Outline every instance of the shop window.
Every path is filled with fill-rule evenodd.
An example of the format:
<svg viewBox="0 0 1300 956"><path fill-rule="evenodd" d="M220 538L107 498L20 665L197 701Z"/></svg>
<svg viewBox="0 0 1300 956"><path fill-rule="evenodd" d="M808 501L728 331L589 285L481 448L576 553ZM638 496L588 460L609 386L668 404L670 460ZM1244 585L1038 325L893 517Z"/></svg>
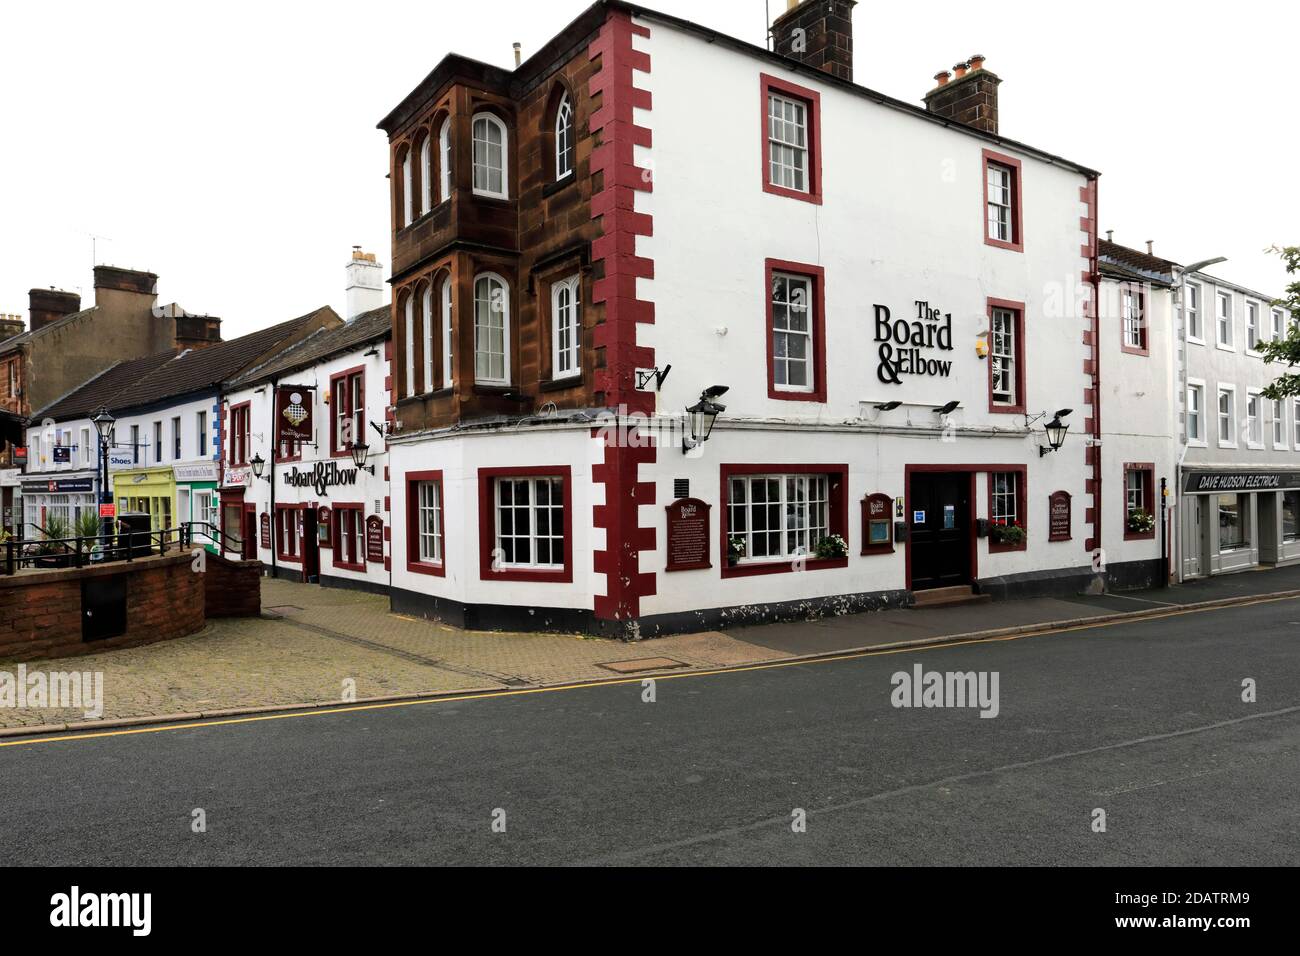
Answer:
<svg viewBox="0 0 1300 956"><path fill-rule="evenodd" d="M1283 541L1290 543L1300 540L1300 491L1287 491L1282 494L1282 513Z"/></svg>
<svg viewBox="0 0 1300 956"><path fill-rule="evenodd" d="M1125 502L1125 540L1154 538L1155 533L1155 517L1154 464L1124 464Z"/></svg>
<svg viewBox="0 0 1300 956"><path fill-rule="evenodd" d="M507 469L479 469L480 542L480 576L486 580L568 583L572 581L572 534L571 469L567 465L543 468Z"/></svg>
<svg viewBox="0 0 1300 956"><path fill-rule="evenodd" d="M406 477L407 499L407 568L413 572L441 576L445 574L445 541L442 472L438 471L410 472Z"/></svg>
<svg viewBox="0 0 1300 956"><path fill-rule="evenodd" d="M1218 496L1219 551L1228 551L1249 547L1250 496L1245 494L1226 494Z"/></svg>
<svg viewBox="0 0 1300 956"><path fill-rule="evenodd" d="M842 466L770 469L760 466L722 466L723 494L728 505L723 513L722 534L724 563L722 576L788 571L800 568L841 567L846 564L847 551L846 488L847 469Z"/></svg>
<svg viewBox="0 0 1300 956"><path fill-rule="evenodd" d="M350 504L336 503L333 507L332 517L333 527L333 563L335 567L358 571L365 571L364 532L363 506L359 504Z"/></svg>

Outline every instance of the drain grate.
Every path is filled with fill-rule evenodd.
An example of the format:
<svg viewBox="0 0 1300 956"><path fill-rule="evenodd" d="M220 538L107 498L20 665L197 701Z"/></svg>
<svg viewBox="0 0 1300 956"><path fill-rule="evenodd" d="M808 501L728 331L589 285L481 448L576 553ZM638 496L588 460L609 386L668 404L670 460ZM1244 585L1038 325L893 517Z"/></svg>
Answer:
<svg viewBox="0 0 1300 956"><path fill-rule="evenodd" d="M666 658L650 658L625 661L599 663L597 666L621 674L629 674L655 670L675 669L690 667L686 663Z"/></svg>

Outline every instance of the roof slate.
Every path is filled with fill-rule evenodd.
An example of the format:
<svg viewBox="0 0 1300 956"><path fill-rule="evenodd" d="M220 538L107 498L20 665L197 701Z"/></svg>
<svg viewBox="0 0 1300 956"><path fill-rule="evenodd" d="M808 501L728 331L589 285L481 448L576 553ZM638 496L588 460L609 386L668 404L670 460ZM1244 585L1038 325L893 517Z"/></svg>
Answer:
<svg viewBox="0 0 1300 956"><path fill-rule="evenodd" d="M391 334L391 306L385 306L362 313L338 328L319 331L292 347L276 355L268 362L244 372L228 383L232 387L241 387L267 380L277 375L302 369L336 354L344 352L363 344L384 339Z"/></svg>

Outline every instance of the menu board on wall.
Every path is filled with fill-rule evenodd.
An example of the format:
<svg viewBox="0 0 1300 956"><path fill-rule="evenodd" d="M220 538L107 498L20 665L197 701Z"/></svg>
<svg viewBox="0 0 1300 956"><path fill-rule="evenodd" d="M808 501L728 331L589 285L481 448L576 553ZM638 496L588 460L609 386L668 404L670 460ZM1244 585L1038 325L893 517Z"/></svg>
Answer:
<svg viewBox="0 0 1300 956"><path fill-rule="evenodd" d="M379 515L372 515L367 518L365 523L366 533L366 552L368 561L378 563L384 563L384 521Z"/></svg>
<svg viewBox="0 0 1300 956"><path fill-rule="evenodd" d="M1071 496L1066 491L1058 491L1049 496L1049 541L1054 542L1071 540L1072 507Z"/></svg>
<svg viewBox="0 0 1300 956"><path fill-rule="evenodd" d="M698 499L686 498L676 501L667 507L667 571L672 572L710 568L710 505Z"/></svg>
<svg viewBox="0 0 1300 956"><path fill-rule="evenodd" d="M272 547L271 538L270 514L264 512L260 516L260 543L262 548L269 549Z"/></svg>

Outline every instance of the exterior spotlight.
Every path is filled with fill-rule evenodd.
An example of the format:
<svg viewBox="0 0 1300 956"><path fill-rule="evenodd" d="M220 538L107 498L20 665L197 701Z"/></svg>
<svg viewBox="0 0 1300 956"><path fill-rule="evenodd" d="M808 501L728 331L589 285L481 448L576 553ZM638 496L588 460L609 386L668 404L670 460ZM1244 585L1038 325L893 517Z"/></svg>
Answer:
<svg viewBox="0 0 1300 956"><path fill-rule="evenodd" d="M257 478L261 479L266 462L258 453L250 462L253 475Z"/></svg>
<svg viewBox="0 0 1300 956"><path fill-rule="evenodd" d="M902 401L892 401L890 402L875 404L875 410L883 412L887 412L895 410L902 406Z"/></svg>
<svg viewBox="0 0 1300 956"><path fill-rule="evenodd" d="M360 470L366 470L373 476L375 472L375 466L371 465L367 467L367 461L369 450L369 446L363 442L357 442L351 444L349 448L354 465Z"/></svg>
<svg viewBox="0 0 1300 956"><path fill-rule="evenodd" d="M949 415L960 407L960 401L951 401L941 407L933 409L933 412L939 415L944 416Z"/></svg>
<svg viewBox="0 0 1300 956"><path fill-rule="evenodd" d="M713 386L703 392L699 402L687 408L689 434L683 435L683 452L687 453L694 448L698 447L708 440L718 415L726 411L725 407L713 400L730 390L725 386Z"/></svg>

